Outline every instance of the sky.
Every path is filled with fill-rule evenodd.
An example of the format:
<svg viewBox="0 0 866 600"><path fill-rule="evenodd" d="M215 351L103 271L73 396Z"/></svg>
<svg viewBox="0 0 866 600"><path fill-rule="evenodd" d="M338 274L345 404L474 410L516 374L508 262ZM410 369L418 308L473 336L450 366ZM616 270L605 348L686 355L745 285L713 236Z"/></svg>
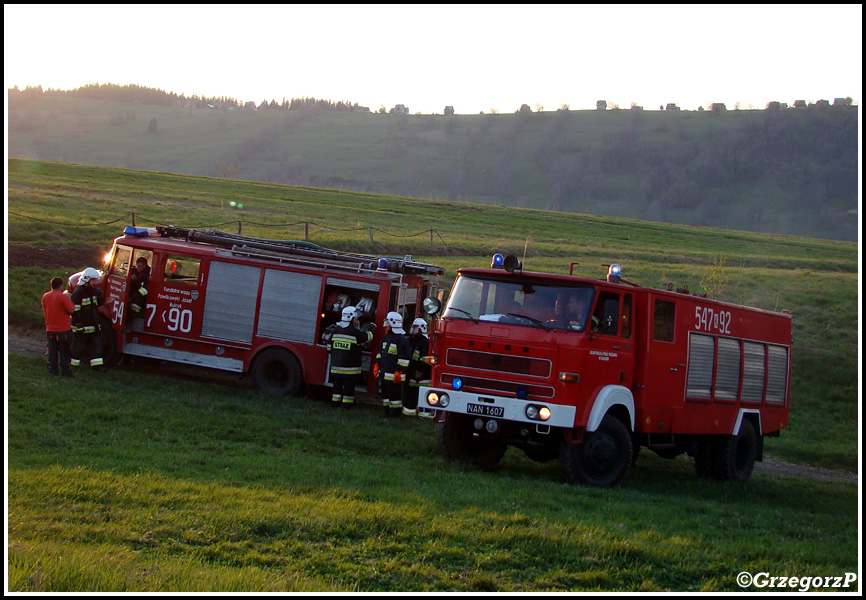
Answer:
<svg viewBox="0 0 866 600"><path fill-rule="evenodd" d="M672 102L689 111L719 101L729 106L764 108L769 101L819 100L850 96L859 105L862 88L862 5L314 5L4 5L6 88L42 85L43 89L72 89L92 83L134 84L190 96L231 97L243 102L310 97L355 103L375 109L403 104L413 113L442 113L449 104L459 114L516 111L522 104L551 111L567 104L572 110L591 109L602 99L626 109L634 103L651 110Z"/></svg>

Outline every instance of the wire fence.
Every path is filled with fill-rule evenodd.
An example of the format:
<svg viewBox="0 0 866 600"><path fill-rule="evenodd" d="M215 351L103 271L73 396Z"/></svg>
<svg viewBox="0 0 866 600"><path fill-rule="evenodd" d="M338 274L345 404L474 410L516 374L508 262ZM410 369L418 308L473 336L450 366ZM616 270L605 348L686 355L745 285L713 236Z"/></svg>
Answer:
<svg viewBox="0 0 866 600"><path fill-rule="evenodd" d="M304 240L309 242L310 230L311 226L331 232L350 232L367 231L370 243L374 242L374 233L396 238L407 239L423 236L429 236L430 246L434 245L436 237L444 245L448 246L440 233L432 228L411 234L397 234L372 226L361 226L350 228L340 228L307 221L277 224L238 220L208 225L186 226L190 229L218 229L228 226L237 227L237 233L241 236L244 226L254 226L263 228L286 229L302 225L304 226ZM98 227L112 225L123 221L130 222L132 226L168 226L172 224L152 220L135 213L131 212L111 221L84 223L78 224L38 218L13 212L8 210L7 215L13 215L24 219L66 227Z"/></svg>

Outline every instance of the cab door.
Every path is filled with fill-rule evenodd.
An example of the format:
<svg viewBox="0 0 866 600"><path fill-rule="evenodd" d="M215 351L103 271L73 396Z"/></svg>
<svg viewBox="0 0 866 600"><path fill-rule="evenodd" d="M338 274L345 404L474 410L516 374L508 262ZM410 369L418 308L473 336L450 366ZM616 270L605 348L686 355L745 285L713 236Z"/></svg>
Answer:
<svg viewBox="0 0 866 600"><path fill-rule="evenodd" d="M129 290L128 282L132 261L133 249L128 246L117 244L112 252L111 261L105 276L106 280L105 287L105 295L103 302L110 312L112 325L116 330L122 326L125 316Z"/></svg>
<svg viewBox="0 0 866 600"><path fill-rule="evenodd" d="M599 290L593 310L589 338L586 345L586 360L584 368L585 373L581 373L581 383L587 383L586 389L591 389L593 397L606 385L620 385L631 388L634 371L634 349L632 319L633 307L633 294L609 290Z"/></svg>

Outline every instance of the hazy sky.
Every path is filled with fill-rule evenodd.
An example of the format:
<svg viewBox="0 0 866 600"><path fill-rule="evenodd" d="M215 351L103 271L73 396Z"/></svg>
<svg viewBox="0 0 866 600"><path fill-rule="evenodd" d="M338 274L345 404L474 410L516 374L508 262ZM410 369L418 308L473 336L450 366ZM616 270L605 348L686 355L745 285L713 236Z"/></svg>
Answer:
<svg viewBox="0 0 866 600"><path fill-rule="evenodd" d="M511 113L524 103L553 110L566 103L573 109L592 109L600 98L627 108L634 102L650 110L672 101L689 110L715 102L762 108L770 101L816 100L850 96L859 104L862 87L862 5L649 5L568 6L564 5L348 5L71 5L4 5L6 88L41 85L45 88L70 89L95 82L140 85L188 95L236 97L239 101L309 97L355 102L373 109L405 104L412 112L441 113L446 105L453 105L457 113L472 114L493 109Z"/></svg>

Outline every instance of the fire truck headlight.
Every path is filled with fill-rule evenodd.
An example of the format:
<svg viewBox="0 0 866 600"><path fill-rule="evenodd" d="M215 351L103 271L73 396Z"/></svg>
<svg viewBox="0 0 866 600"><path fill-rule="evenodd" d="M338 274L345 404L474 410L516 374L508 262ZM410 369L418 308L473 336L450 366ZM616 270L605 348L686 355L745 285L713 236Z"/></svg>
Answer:
<svg viewBox="0 0 866 600"><path fill-rule="evenodd" d="M432 391L427 394L427 401L428 405L436 407L447 407L450 401L448 394Z"/></svg>
<svg viewBox="0 0 866 600"><path fill-rule="evenodd" d="M491 268L502 268L504 263L504 256L498 253L493 256L491 264Z"/></svg>
<svg viewBox="0 0 866 600"><path fill-rule="evenodd" d="M525 410L526 417L531 420L538 421L547 421L551 415L550 409L545 406L528 405Z"/></svg>
<svg viewBox="0 0 866 600"><path fill-rule="evenodd" d="M457 377L455 377L452 382L452 385L453 389L458 391L462 389L464 383L461 378Z"/></svg>

